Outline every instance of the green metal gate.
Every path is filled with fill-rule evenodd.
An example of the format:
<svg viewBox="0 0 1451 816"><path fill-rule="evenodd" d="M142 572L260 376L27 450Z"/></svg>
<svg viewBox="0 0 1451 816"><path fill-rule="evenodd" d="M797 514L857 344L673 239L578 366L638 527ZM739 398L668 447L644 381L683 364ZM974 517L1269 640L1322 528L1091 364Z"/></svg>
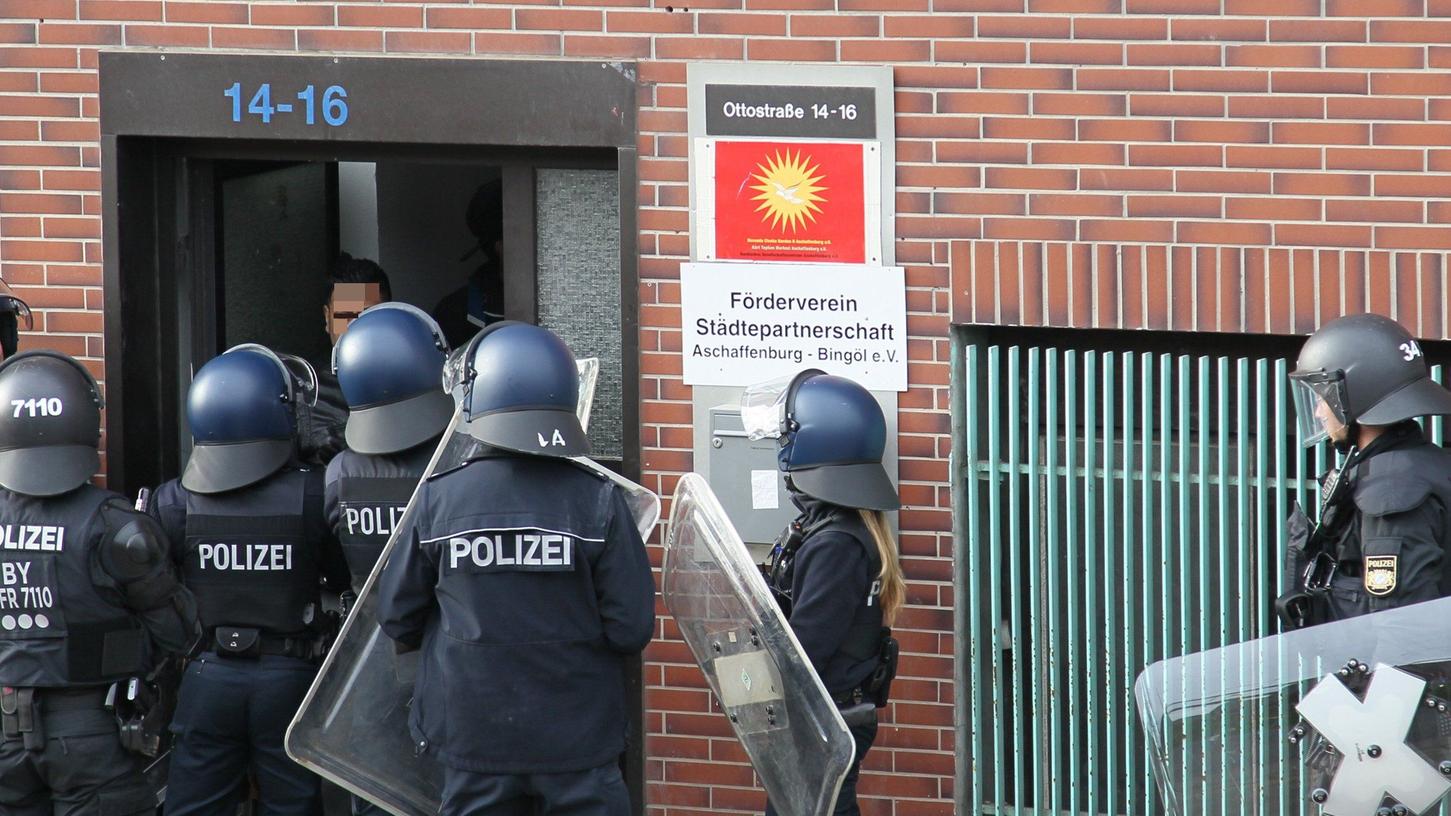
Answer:
<svg viewBox="0 0 1451 816"><path fill-rule="evenodd" d="M1276 633L1272 601L1280 591L1285 519L1294 500L1314 512L1315 475L1329 467L1327 447L1306 451L1298 442L1285 360L972 345L959 336L953 341L953 479L957 572L959 812L1010 814L1149 814L1161 812L1131 694L1136 675L1151 662ZM1274 746L1261 759L1266 762L1295 761L1288 749ZM1442 431L1439 419L1430 430L1439 444ZM1263 812L1247 801L1244 812Z"/></svg>

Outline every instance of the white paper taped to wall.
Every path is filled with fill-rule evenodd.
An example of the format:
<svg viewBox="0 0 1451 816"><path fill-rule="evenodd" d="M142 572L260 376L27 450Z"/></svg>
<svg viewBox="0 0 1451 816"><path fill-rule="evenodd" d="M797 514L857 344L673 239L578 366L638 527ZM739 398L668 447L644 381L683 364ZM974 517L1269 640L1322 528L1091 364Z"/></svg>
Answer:
<svg viewBox="0 0 1451 816"><path fill-rule="evenodd" d="M776 470L751 470L752 508L757 510L766 509L779 509L778 475Z"/></svg>

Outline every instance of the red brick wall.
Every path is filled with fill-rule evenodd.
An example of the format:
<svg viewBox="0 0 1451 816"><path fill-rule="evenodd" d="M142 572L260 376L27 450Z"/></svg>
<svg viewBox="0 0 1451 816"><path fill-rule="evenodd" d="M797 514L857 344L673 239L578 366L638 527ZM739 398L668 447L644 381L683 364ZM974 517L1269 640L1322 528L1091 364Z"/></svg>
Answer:
<svg viewBox="0 0 1451 816"><path fill-rule="evenodd" d="M1451 334L1451 298L1447 298L1451 253L1438 251L1273 247L1242 247L979 240L952 244L953 322L966 323L1092 328L1292 334L1308 333L1341 314L1372 311L1393 317L1417 337L1444 338Z"/></svg>
<svg viewBox="0 0 1451 816"><path fill-rule="evenodd" d="M962 320L1094 325L1305 331L1299 286L1315 287L1322 257L1363 273L1361 293L1373 307L1382 280L1407 287L1402 258L1414 257L1419 311L1443 316L1444 263L1439 254L1388 251L1451 249L1451 0L654 0L553 0L516 4L0 0L0 274L37 307L39 337L25 338L84 356L101 372L96 49L118 47L607 58L638 61L642 85L639 141L643 436L647 483L665 493L691 464L689 390L681 384L678 266L687 254L686 59L834 61L897 65L897 258L908 270L910 382L901 402L902 542L912 604L902 620L903 675L861 788L871 814L950 813L952 792L952 568L947 477L947 329L955 303ZM741 755L666 619L647 666L650 802L657 813L749 810L762 805ZM1085 270L1104 275L1093 306L1073 284ZM1193 291L1190 320L1167 293ZM1213 258L1213 277L1199 278L1197 258ZM1112 257L1100 266L1073 266L1076 257ZM1223 308L1240 280L1240 312ZM1296 247L1361 250L1357 253L1292 251ZM1444 336L1446 320L1426 321Z"/></svg>

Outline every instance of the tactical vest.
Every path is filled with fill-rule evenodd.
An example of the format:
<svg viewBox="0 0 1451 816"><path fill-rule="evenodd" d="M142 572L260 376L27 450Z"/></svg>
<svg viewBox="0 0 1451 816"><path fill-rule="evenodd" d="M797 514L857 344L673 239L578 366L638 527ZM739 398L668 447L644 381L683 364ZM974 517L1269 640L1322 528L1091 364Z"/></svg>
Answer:
<svg viewBox="0 0 1451 816"><path fill-rule="evenodd" d="M45 498L31 497L0 490L0 684L24 687L64 687L107 683L143 672L146 667L146 635L135 616L122 605L120 593L99 568L96 548L107 533L100 509L116 495L88 484L61 496Z"/></svg>
<svg viewBox="0 0 1451 816"><path fill-rule="evenodd" d="M1416 439L1371 456L1355 467L1353 498L1356 514L1336 544L1335 555L1341 567L1329 594L1330 619L1338 620L1451 595L1451 479L1451 454L1436 445ZM1440 540L1432 539L1430 530L1417 527L1418 522L1398 520L1399 515L1415 509L1431 500L1441 509ZM1366 539L1362 528L1365 517L1381 517L1382 536Z"/></svg>
<svg viewBox="0 0 1451 816"><path fill-rule="evenodd" d="M401 521L405 509L432 454L432 445L426 445L404 453L384 456L368 456L349 451L342 453L341 471L337 477L338 517L335 531L344 551L354 589L360 589L368 577L392 533Z"/></svg>
<svg viewBox="0 0 1451 816"><path fill-rule="evenodd" d="M308 499L320 505L316 472L284 469L259 483L233 491L211 495L188 492L182 580L195 595L201 624L209 632L219 626L256 628L264 635L274 637L307 633L319 610L319 564L316 543L308 534Z"/></svg>
<svg viewBox="0 0 1451 816"><path fill-rule="evenodd" d="M881 587L880 576L882 564L875 542L869 538L863 539L861 532L839 512L835 512L804 527L793 521L773 548L770 572L768 578L769 587L785 614L791 615L791 596L794 577L794 560L799 549L812 537L830 531L848 535L861 546L867 559L867 570L870 582L867 593L867 606L879 603ZM882 634L881 624L873 621L854 620L842 644L840 651L855 660L862 661L877 655L880 647Z"/></svg>

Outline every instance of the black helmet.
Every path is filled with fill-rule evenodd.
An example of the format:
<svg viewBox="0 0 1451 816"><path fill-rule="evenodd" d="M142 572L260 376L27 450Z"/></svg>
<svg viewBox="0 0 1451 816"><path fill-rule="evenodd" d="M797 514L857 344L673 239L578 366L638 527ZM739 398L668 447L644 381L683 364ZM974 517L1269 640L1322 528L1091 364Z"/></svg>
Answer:
<svg viewBox="0 0 1451 816"><path fill-rule="evenodd" d="M99 470L100 412L103 402L99 387L90 373L75 359L55 351L38 350L21 353L0 364L0 486L28 496L51 496L66 493L82 485Z"/></svg>
<svg viewBox="0 0 1451 816"><path fill-rule="evenodd" d="M455 353L444 375L445 387L461 401L469 433L486 444L521 453L557 457L583 456L590 451L586 435L577 415L579 376L577 362L565 342L548 329L515 321L501 321L482 329L467 345Z"/></svg>
<svg viewBox="0 0 1451 816"><path fill-rule="evenodd" d="M778 467L787 473L794 487L806 495L842 506L888 511L900 508L900 501L882 462L886 444L886 423L879 404L864 387L845 377L830 375L816 369L809 369L787 378L780 378L747 388L742 403L742 420L751 439L778 438Z"/></svg>
<svg viewBox="0 0 1451 816"><path fill-rule="evenodd" d="M18 349L19 335L19 324L23 320L27 331L33 330L33 318L29 305L17 296L6 294L0 296L0 358L7 358L14 355Z"/></svg>
<svg viewBox="0 0 1451 816"><path fill-rule="evenodd" d="M333 348L332 367L350 410L344 434L350 449L363 454L385 454L409 449L443 433L455 409L450 396L441 389L440 380L449 347L438 324L419 308L403 303L389 302L368 308L352 323Z"/></svg>
<svg viewBox="0 0 1451 816"><path fill-rule="evenodd" d="M265 347L252 343L233 348L206 363L196 374L188 392L186 412L195 445L180 481L187 490L206 494L223 492L253 484L277 471L294 456L298 410L317 396L315 374L310 383L302 379L312 368L298 358L285 359Z"/></svg>
<svg viewBox="0 0 1451 816"><path fill-rule="evenodd" d="M1290 378L1295 385L1296 410L1304 445L1311 446L1329 435L1325 423L1316 416L1317 410L1328 410L1340 424L1383 426L1420 416L1451 414L1451 392L1430 379L1428 365L1416 340L1398 323L1380 315L1364 313L1342 317L1324 325L1306 340Z"/></svg>

